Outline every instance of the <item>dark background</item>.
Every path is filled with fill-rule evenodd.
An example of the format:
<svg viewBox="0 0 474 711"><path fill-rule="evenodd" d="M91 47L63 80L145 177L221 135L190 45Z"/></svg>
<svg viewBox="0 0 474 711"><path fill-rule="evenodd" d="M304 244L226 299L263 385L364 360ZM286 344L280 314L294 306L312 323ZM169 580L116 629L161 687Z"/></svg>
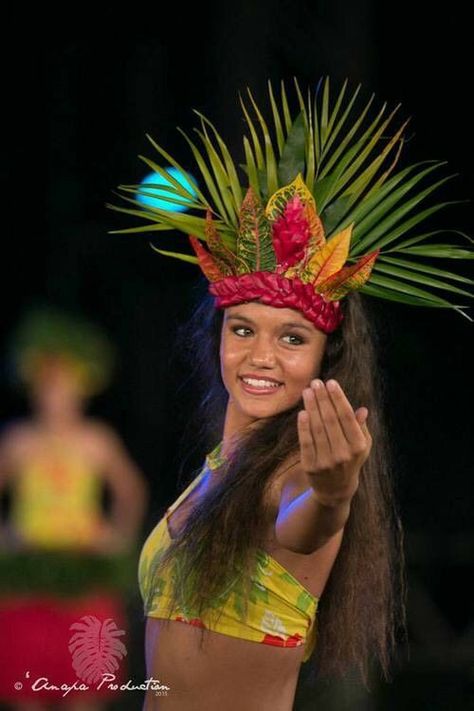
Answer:
<svg viewBox="0 0 474 711"><path fill-rule="evenodd" d="M292 94L292 77L314 87L321 76L329 73L335 88L347 77L352 92L360 81L365 92L394 107L401 102L400 119L412 116L401 164L427 159L448 160L447 172L460 174L434 195L440 200L471 199L474 176L472 161L471 24L465 6L455 1L437 8L427 3L377 3L373 0L207 3L190 8L149 5L93 7L73 6L48 17L40 10L13 9L4 25L2 52L3 223L2 334L6 338L26 307L38 299L81 312L104 327L121 351L114 385L91 404L90 412L113 423L151 484L152 501L144 535L152 528L158 509L175 499L184 432L192 410L194 392L178 390L187 372L174 364L170 350L177 327L190 313L198 268L154 253L144 235L110 235L107 231L135 225L133 219L105 208L106 201L124 205L112 192L120 183L135 184L149 170L137 155L159 159L144 135L148 132L173 155L191 168L190 152L175 126L190 132L197 122L193 107L203 112L218 127L232 152L240 151L241 119L237 93L249 85L258 100L265 101L268 77L277 88L281 77ZM302 675L296 709L458 709L474 708L474 609L468 581L472 571L474 540L472 520L471 377L470 322L453 311L422 309L377 301L374 308L382 338L382 358L387 384L387 413L393 443L410 578L409 607L411 657L390 685L380 682L369 697L350 682L333 686L317 701L306 692ZM9 387L7 367L3 357L0 414L3 423L27 413L26 403ZM442 211L436 224L474 234L472 204L464 203ZM185 248L184 235L163 236L163 244ZM188 464L196 467L202 455L197 442ZM467 262L442 265L469 275ZM144 675L138 644L135 679Z"/></svg>

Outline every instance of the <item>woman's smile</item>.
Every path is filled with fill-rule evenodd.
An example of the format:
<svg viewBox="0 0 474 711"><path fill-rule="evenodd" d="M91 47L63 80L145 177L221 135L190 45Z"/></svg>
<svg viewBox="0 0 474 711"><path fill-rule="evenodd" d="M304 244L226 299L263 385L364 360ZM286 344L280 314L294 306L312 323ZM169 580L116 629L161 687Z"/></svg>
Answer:
<svg viewBox="0 0 474 711"><path fill-rule="evenodd" d="M239 380L244 391L250 394L257 395L264 395L273 394L278 391L283 387L283 383L278 383L267 381L264 379L256 379L243 377L239 377Z"/></svg>

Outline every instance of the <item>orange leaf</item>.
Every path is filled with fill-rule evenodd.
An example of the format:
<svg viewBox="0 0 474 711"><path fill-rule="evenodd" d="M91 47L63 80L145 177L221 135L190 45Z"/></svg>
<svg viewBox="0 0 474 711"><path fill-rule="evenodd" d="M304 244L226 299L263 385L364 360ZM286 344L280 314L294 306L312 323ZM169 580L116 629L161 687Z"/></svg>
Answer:
<svg viewBox="0 0 474 711"><path fill-rule="evenodd" d="M321 249L316 251L311 257L306 266L305 271L311 279L315 286L324 281L343 267L348 257L353 224L329 240Z"/></svg>
<svg viewBox="0 0 474 711"><path fill-rule="evenodd" d="M191 244L196 254L201 269L209 281L213 282L223 278L225 276L219 269L214 259L207 250L203 247L198 239L194 236L188 235Z"/></svg>
<svg viewBox="0 0 474 711"><path fill-rule="evenodd" d="M317 285L316 291L324 294L327 299L331 301L338 300L345 296L350 291L355 290L363 286L369 278L376 259L380 251L380 247L372 253L362 256L356 264L345 267L325 280L324 282Z"/></svg>
<svg viewBox="0 0 474 711"><path fill-rule="evenodd" d="M311 236L309 243L310 248L316 250L314 249L322 248L326 242L325 237L323 224L316 210L314 201L306 203L304 210L304 215L308 222L310 228Z"/></svg>
<svg viewBox="0 0 474 711"><path fill-rule="evenodd" d="M217 230L213 221L211 209L207 209L206 213L205 232L207 244L216 264L222 273L226 275L230 275L237 272L237 260L233 252L227 248Z"/></svg>

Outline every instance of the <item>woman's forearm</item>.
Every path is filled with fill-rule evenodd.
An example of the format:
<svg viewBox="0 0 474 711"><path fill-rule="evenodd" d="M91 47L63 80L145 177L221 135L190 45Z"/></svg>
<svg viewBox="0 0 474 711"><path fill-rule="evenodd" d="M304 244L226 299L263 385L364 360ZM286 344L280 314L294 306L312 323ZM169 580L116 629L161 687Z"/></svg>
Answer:
<svg viewBox="0 0 474 711"><path fill-rule="evenodd" d="M313 488L310 487L279 512L275 527L277 541L285 548L297 553L310 554L325 544L330 538L344 527L350 514L350 499L341 501L330 505L321 502Z"/></svg>

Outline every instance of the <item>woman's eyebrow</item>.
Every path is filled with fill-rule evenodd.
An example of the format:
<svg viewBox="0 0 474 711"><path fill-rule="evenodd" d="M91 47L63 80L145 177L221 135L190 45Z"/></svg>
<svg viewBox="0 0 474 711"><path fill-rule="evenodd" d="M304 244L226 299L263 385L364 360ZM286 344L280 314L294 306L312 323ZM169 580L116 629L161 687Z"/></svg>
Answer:
<svg viewBox="0 0 474 711"><path fill-rule="evenodd" d="M296 322L285 322L280 326L287 327L294 327L303 329L311 333L312 329L304 324ZM227 320L242 320L251 324L255 325L253 321L249 318L245 316L237 314L227 315Z"/></svg>

